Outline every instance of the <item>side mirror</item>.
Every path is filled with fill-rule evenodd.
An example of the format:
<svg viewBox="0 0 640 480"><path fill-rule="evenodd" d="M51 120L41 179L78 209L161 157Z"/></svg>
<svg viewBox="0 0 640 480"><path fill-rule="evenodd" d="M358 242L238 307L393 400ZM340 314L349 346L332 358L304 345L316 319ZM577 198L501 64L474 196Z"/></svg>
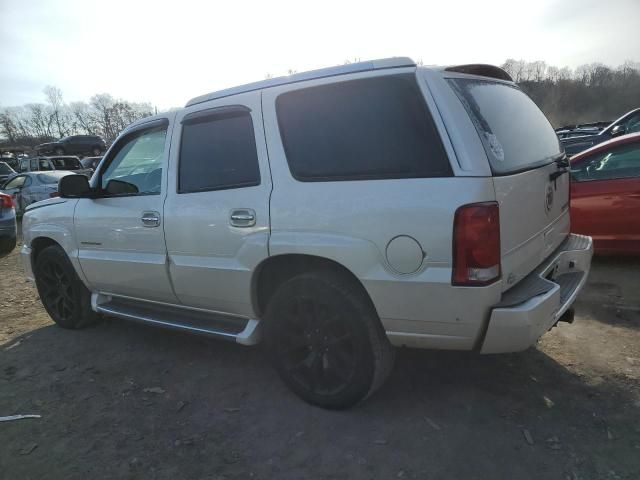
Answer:
<svg viewBox="0 0 640 480"><path fill-rule="evenodd" d="M616 125L611 131L611 136L614 137L622 135L626 133L626 127L623 125Z"/></svg>
<svg viewBox="0 0 640 480"><path fill-rule="evenodd" d="M59 181L58 190L60 197L65 198L77 198L88 197L91 192L91 188L87 176L73 174L62 177Z"/></svg>

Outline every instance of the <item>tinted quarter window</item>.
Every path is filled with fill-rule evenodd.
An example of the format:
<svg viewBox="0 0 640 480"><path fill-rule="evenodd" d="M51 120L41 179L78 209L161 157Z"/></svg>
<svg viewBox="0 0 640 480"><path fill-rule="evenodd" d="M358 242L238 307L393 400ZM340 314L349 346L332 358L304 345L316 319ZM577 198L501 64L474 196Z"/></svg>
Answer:
<svg viewBox="0 0 640 480"><path fill-rule="evenodd" d="M253 186L260 184L260 176L253 125L249 110L238 110L217 114L212 109L212 115L196 116L190 119L186 117L183 123L179 165L179 193L183 193Z"/></svg>
<svg viewBox="0 0 640 480"><path fill-rule="evenodd" d="M342 82L297 90L280 95L276 102L280 131L288 162L293 176L302 181L320 181L450 176L452 171L439 136L413 74L403 74Z"/></svg>

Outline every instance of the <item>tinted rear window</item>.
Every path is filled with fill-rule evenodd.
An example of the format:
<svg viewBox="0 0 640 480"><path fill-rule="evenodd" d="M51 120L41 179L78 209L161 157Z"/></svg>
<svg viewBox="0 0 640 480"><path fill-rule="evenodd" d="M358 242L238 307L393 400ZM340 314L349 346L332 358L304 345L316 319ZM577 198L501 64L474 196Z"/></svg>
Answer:
<svg viewBox="0 0 640 480"><path fill-rule="evenodd" d="M449 79L449 83L465 107L482 141L494 173L499 175L517 172L543 165L552 161L562 153L560 142L553 128L545 116L530 98L517 87L497 82L472 79Z"/></svg>
<svg viewBox="0 0 640 480"><path fill-rule="evenodd" d="M294 177L302 181L321 181L451 176L451 169L441 141L413 74L403 74L342 82L297 90L280 95L276 102L279 125L288 163Z"/></svg>
<svg viewBox="0 0 640 480"><path fill-rule="evenodd" d="M61 170L76 170L81 168L81 164L77 158L73 158L57 158L51 159L56 169Z"/></svg>
<svg viewBox="0 0 640 480"><path fill-rule="evenodd" d="M8 174L13 173L13 169L10 168L6 163L0 162L0 174Z"/></svg>

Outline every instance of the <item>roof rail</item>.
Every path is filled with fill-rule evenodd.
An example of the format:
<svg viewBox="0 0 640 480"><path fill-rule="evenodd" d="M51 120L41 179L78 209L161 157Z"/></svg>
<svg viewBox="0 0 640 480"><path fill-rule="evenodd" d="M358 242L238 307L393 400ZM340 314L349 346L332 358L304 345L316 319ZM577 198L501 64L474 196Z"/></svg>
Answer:
<svg viewBox="0 0 640 480"><path fill-rule="evenodd" d="M186 103L186 107L207 101L266 88L289 84L314 79L360 72L389 68L412 67L416 66L415 62L410 58L406 57L394 57L390 58L360 62L298 73L292 75L268 79L214 92L193 98Z"/></svg>
<svg viewBox="0 0 640 480"><path fill-rule="evenodd" d="M453 66L445 68L446 71L475 75L509 81L513 81L512 77L503 69L492 65L484 64L468 64L466 65Z"/></svg>

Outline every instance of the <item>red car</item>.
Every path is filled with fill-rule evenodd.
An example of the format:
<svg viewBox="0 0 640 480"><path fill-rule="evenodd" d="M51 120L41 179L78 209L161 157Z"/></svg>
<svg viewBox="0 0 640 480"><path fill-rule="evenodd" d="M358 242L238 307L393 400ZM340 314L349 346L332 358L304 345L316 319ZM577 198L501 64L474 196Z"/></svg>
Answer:
<svg viewBox="0 0 640 480"><path fill-rule="evenodd" d="M572 157L571 161L571 223L572 231L593 237L595 252L606 254L640 254L640 132L618 137L593 147Z"/></svg>

